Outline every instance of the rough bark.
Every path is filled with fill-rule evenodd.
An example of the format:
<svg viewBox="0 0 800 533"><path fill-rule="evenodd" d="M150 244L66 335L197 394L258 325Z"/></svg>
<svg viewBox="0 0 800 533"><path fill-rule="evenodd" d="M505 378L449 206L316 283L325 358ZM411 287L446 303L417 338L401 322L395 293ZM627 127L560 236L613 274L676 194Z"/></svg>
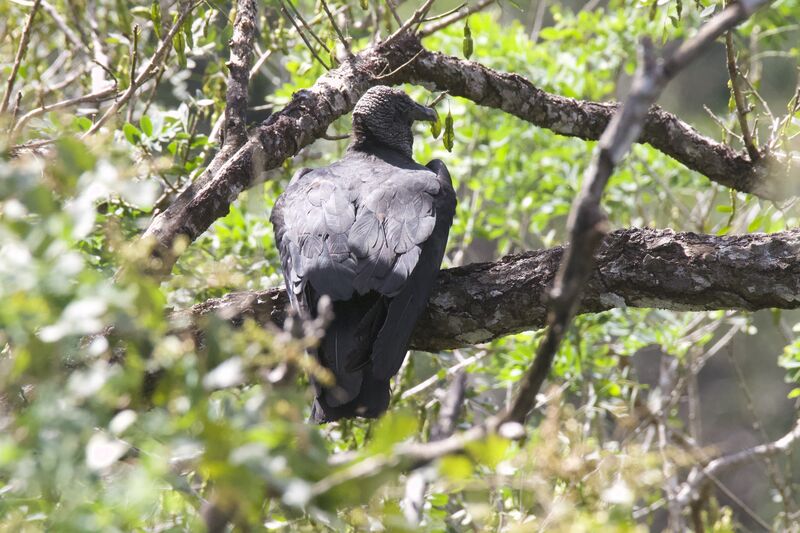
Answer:
<svg viewBox="0 0 800 533"><path fill-rule="evenodd" d="M225 120L225 144L233 144L240 147L247 140L246 123L246 112L248 97L249 74L256 28L255 23L257 15L255 0L238 0L232 38L229 43L231 49L230 58L226 65L229 70L226 97Z"/></svg>
<svg viewBox="0 0 800 533"><path fill-rule="evenodd" d="M217 219L227 214L230 205L243 190L253 185L261 173L277 167L304 147L323 135L333 121L350 111L363 93L374 84L391 83L396 76L393 71L406 64L420 48L419 41L412 37L404 36L387 45L378 45L363 52L322 76L311 88L297 91L289 104L252 131L248 141L233 153L226 152L223 159L217 157L210 167L214 172L207 172L180 194L173 204L155 218L145 233L143 238L154 238L157 252L163 263L157 270L168 272L175 260L172 248L177 237L183 235L193 241Z"/></svg>
<svg viewBox="0 0 800 533"><path fill-rule="evenodd" d="M448 92L452 95L466 98L480 105L498 109L558 134L589 140L598 140L619 107L620 103L583 101L547 93L517 74L500 72L486 67L477 62L463 60L436 52L424 51L414 63L408 81ZM687 167L726 187L768 199L780 199L798 194L797 186L790 183L781 165L770 155L753 164L745 154L701 134L691 126L657 106L652 106L638 142L649 144Z"/></svg>
<svg viewBox="0 0 800 533"><path fill-rule="evenodd" d="M577 313L597 312L626 306L691 311L734 309L753 311L768 308L800 308L800 229L776 233L721 237L691 233L676 233L671 230L629 229L614 232L606 237L596 257L596 269L586 288ZM550 249L508 256L497 261L444 270L439 277L427 310L417 327L412 342L414 349L435 351L476 344L514 333L543 327L546 317L545 290L552 284L563 253L562 246ZM192 320L211 312L218 312L236 322L249 315L261 323L283 324L288 300L282 288L263 291L235 293L205 302L177 314Z"/></svg>
<svg viewBox="0 0 800 533"><path fill-rule="evenodd" d="M252 131L248 141L236 151L225 146L211 164L208 171L179 195L175 202L154 219L144 236L154 240L163 263L158 270L167 273L176 259L171 249L177 237L183 235L191 241L200 235L218 218L224 216L240 192L253 185L263 172L277 167L304 147L323 135L331 122L350 111L360 96L372 85L409 82L448 91L452 95L465 97L478 104L502 110L558 134L593 140L599 139L619 104L581 101L546 93L519 75L495 71L477 63L425 50L416 37L404 34L388 43L381 43L365 50L324 75L311 88L297 91L289 104ZM785 198L800 192L788 180L784 166L769 155L754 163L730 147L704 136L673 115L653 106L638 142L648 143L688 167L727 187L771 199Z"/></svg>

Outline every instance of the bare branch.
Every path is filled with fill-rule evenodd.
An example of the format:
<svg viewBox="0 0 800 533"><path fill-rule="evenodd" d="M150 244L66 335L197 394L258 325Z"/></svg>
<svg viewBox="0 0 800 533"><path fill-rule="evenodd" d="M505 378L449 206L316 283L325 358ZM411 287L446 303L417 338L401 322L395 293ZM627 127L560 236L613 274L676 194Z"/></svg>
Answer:
<svg viewBox="0 0 800 533"><path fill-rule="evenodd" d="M320 57L309 41L292 15L287 9L283 1L281 1L281 11L290 22L295 29L314 58L327 70L331 70L332 67L326 64ZM319 39L313 31L308 26L305 22L300 19L303 24L312 36L319 41Z"/></svg>
<svg viewBox="0 0 800 533"><path fill-rule="evenodd" d="M402 20L397 13L394 3L394 0L386 0L386 3L389 10L399 27L403 26L403 22Z"/></svg>
<svg viewBox="0 0 800 533"><path fill-rule="evenodd" d="M188 0L183 2L179 10L179 14L171 28L163 37L158 47L151 58L136 78L131 80L130 85L120 98L116 100L108 110L93 125L83 136L85 137L96 133L108 119L115 115L122 106L128 103L135 91L154 76L165 59L169 50L172 45L172 40L176 33L180 31L184 20L198 4L193 0Z"/></svg>
<svg viewBox="0 0 800 533"><path fill-rule="evenodd" d="M2 102L0 104L0 114L4 113L7 111L19 68L27 50L32 29L34 19L40 6L41 0L34 0L34 2L23 29L11 71L7 79L5 91Z"/></svg>
<svg viewBox="0 0 800 533"><path fill-rule="evenodd" d="M227 84L225 118L225 144L231 144L238 147L245 143L247 138L246 123L246 115L248 99L248 88L250 76L250 69L256 29L256 18L257 14L255 0L238 0L232 38L230 42L230 58L226 65L230 69Z"/></svg>
<svg viewBox="0 0 800 533"><path fill-rule="evenodd" d="M474 13L478 12L495 3L497 0L482 0L462 11L463 6L458 8L451 14L443 14L444 16L436 22L429 24L422 28L418 35L424 37L431 35L469 16ZM429 20L435 20L432 16Z"/></svg>
<svg viewBox="0 0 800 533"><path fill-rule="evenodd" d="M714 459L703 468L696 468L690 474L687 480L683 485L677 497L680 505L687 505L695 499L701 486L706 480L717 476L721 471L745 462L787 451L800 437L800 420L798 420L790 431L778 440L760 445Z"/></svg>
<svg viewBox="0 0 800 533"><path fill-rule="evenodd" d="M624 106L614 116L600 139L591 164L586 172L582 189L571 210L568 221L571 241L550 293L547 331L537 350L536 356L505 419L522 423L535 404L535 398L548 374L558 348L579 304L582 293L595 265L594 256L607 230L607 218L600 206L602 194L615 167L625 156L641 133L650 107L658 98L669 81L718 37L744 19L767 0L745 0L741 3L729 6L703 26L693 38L685 42L670 56L662 62L657 61L650 40L642 40L640 63Z"/></svg>
<svg viewBox="0 0 800 533"><path fill-rule="evenodd" d="M101 102L113 98L118 94L115 86L109 86L96 93L92 93L68 99L51 104L44 104L37 108L30 111L19 118L12 132L12 137L18 134L23 126L32 119L45 113L90 102Z"/></svg>
<svg viewBox="0 0 800 533"><path fill-rule="evenodd" d="M91 69L91 92L99 92L111 83L106 77L107 74L114 76L109 67L109 57L105 51L99 30L99 25L95 15L97 6L92 2L88 6L86 13L90 25L92 44L91 49L93 61L93 65ZM115 86L117 81L114 81Z"/></svg>
<svg viewBox="0 0 800 533"><path fill-rule="evenodd" d="M353 54L348 41L339 27L325 0L321 0L321 4L325 13L344 48L349 58L353 58Z"/></svg>
<svg viewBox="0 0 800 533"><path fill-rule="evenodd" d="M717 236L648 229L628 229L613 232L606 237L596 256L596 264L577 310L577 314L629 307L661 308L682 311L703 311L723 309L755 310L769 308L795 309L800 307L800 263L795 259L800 253L800 229L765 235ZM433 352L478 344L514 333L541 328L546 322L545 290L551 286L564 253L563 246L506 257L491 263L480 263L444 270L440 273L425 313L412 339L412 348ZM215 312L223 312L237 322L248 315L264 325L271 322L282 326L289 303L284 290L275 288L264 291L233 293L223 298L209 300L181 313L196 317ZM710 350L716 352L733 338L734 330Z"/></svg>
<svg viewBox="0 0 800 533"><path fill-rule="evenodd" d="M522 423L535 403L535 399L549 372L552 362L580 301L581 295L594 267L594 255L607 231L607 218L600 206L602 194L616 166L625 156L633 143L639 136L650 105L656 100L666 82L659 83L658 67L650 41L644 40L641 47L640 64L627 100L604 132L585 175L582 190L573 204L568 221L571 240L549 295L550 299L547 333L539 345L534 361L523 380L515 399L508 411L507 420Z"/></svg>
<svg viewBox="0 0 800 533"><path fill-rule="evenodd" d="M412 15L406 22L384 41L387 44L395 40L400 36L408 32L414 26L423 20L432 6L435 0L426 0Z"/></svg>
<svg viewBox="0 0 800 533"><path fill-rule="evenodd" d="M750 157L751 161L756 161L761 157L758 149L751 134L747 119L747 115L750 111L747 106L740 85L740 77L743 77L739 70L736 60L733 39L733 32L729 31L726 35L725 40L727 66L730 82L742 135L742 139L745 147Z"/></svg>
<svg viewBox="0 0 800 533"><path fill-rule="evenodd" d="M77 34L69 27L67 23L54 6L45 0L42 0L41 4L44 11L47 12L59 28L65 35L67 39L75 48L84 52L89 56L91 56L91 52L81 40Z"/></svg>

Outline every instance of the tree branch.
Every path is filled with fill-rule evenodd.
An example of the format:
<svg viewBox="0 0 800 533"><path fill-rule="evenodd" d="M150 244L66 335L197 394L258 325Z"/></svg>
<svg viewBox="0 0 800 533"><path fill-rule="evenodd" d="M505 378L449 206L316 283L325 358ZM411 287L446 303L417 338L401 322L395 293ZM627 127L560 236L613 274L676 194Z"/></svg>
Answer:
<svg viewBox="0 0 800 533"><path fill-rule="evenodd" d="M143 236L154 240L154 273L167 274L178 257L172 246L179 235L194 240L218 218L225 215L240 192L251 186L262 172L278 167L284 160L323 135L332 121L350 111L360 96L373 84L416 83L470 99L477 104L500 109L559 134L597 140L619 107L616 103L585 102L546 93L518 75L498 72L476 63L425 50L416 37L406 32L389 42L384 42L363 51L321 77L311 88L297 92L290 103L259 126L249 141L238 151L222 149L202 177L186 189L166 211L156 216ZM671 114L655 107L650 109L639 142L646 142L690 168L727 187L769 198L780 198L800 192L780 171L780 166L774 157L763 157L756 163L724 144L703 136ZM390 77L380 78L386 72L392 72ZM740 3L730 8L736 12Z"/></svg>
<svg viewBox="0 0 800 533"><path fill-rule="evenodd" d="M34 0L34 3L23 28L20 40L11 70L6 82L6 86L2 101L0 104L0 114L5 113L7 110L13 90L19 68L27 50L30 37L35 17L40 6L41 0Z"/></svg>
<svg viewBox="0 0 800 533"><path fill-rule="evenodd" d="M613 232L606 237L596 255L596 264L577 309L578 314L628 307L661 308L682 311L700 311L731 309L752 311L769 308L795 309L800 306L800 230L737 236L717 236L648 229L627 229ZM438 351L477 344L514 333L541 328L546 321L545 290L551 286L563 254L563 247L508 256L492 263L479 263L441 271L425 313L413 335L412 346L417 350ZM217 312L236 323L249 316L263 324L274 323L282 326L288 304L284 289L275 288L263 291L232 293L222 298L212 299L175 314L183 321L193 321L206 314Z"/></svg>
<svg viewBox="0 0 800 533"><path fill-rule="evenodd" d="M464 9L458 9L454 12L443 17L423 27L418 34L421 38L431 35L476 12L478 12L495 3L496 0L481 0L475 4Z"/></svg>
<svg viewBox="0 0 800 533"><path fill-rule="evenodd" d="M535 399L548 374L561 342L574 316L586 283L594 270L594 255L608 230L608 220L600 205L604 190L617 164L623 160L633 143L640 133L650 105L656 101L667 80L659 78L660 71L649 39L642 42L639 65L630 93L624 105L611 121L601 137L590 164L586 171L581 191L574 201L568 220L571 242L560 265L553 287L549 293L548 326L546 334L538 346L536 356L524 379L514 401L508 410L507 420L522 423L535 403Z"/></svg>
<svg viewBox="0 0 800 533"><path fill-rule="evenodd" d="M157 273L168 273L176 258L172 245L180 234L193 240L205 231L213 221L227 213L230 205L242 190L250 187L261 173L277 167L304 147L323 135L334 120L350 111L363 93L375 83L374 78L405 63L420 50L420 43L414 37L404 36L390 44L379 44L360 53L320 77L312 87L297 92L287 106L272 115L254 130L248 141L236 151L222 149L201 178L187 187L165 211L154 218L143 237L154 239L156 260L153 270Z"/></svg>
<svg viewBox="0 0 800 533"><path fill-rule="evenodd" d="M246 118L250 70L256 26L256 18L257 14L255 0L238 0L232 38L229 44L230 48L230 58L226 65L230 69L227 84L225 118L225 144L231 144L238 148L247 141Z"/></svg>
<svg viewBox="0 0 800 533"><path fill-rule="evenodd" d="M86 137L94 134L124 105L133 97L134 92L146 82L155 76L172 46L172 39L180 29L185 19L198 4L197 0L182 0L179 10L178 16L169 30L163 37L155 52L135 79L131 79L129 87L125 91L92 126L82 137Z"/></svg>
<svg viewBox="0 0 800 533"><path fill-rule="evenodd" d="M734 100L738 119L742 135L742 139L751 161L755 161L760 158L760 154L752 135L747 120L747 115L750 111L748 107L740 85L739 79L742 75L739 70L736 58L733 40L733 31L728 31L725 37L726 61L731 87L730 87Z"/></svg>
<svg viewBox="0 0 800 533"><path fill-rule="evenodd" d="M577 100L545 92L526 79L516 74L496 71L478 63L426 50L417 59L411 68L402 73L408 82L424 85L442 91L447 90L451 95L466 98L480 105L498 109L558 134L588 140L598 140L621 104ZM800 190L780 168L780 159L769 155L754 162L729 146L703 135L688 124L657 106L652 106L649 112L642 133L637 142L649 144L663 153L720 185L767 199L778 200L797 195Z"/></svg>
<svg viewBox="0 0 800 533"><path fill-rule="evenodd" d="M714 459L703 468L697 468L692 471L677 496L678 503L683 506L687 505L695 499L702 484L708 479L712 479L723 470L745 462L787 451L800 437L800 420L798 420L790 431L778 440L770 442Z"/></svg>

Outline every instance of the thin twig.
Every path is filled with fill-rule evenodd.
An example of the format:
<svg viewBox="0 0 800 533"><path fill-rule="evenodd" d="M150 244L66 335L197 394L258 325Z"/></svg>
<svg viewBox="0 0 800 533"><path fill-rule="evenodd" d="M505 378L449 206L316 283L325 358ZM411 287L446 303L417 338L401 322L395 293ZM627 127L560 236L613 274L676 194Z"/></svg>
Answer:
<svg viewBox="0 0 800 533"><path fill-rule="evenodd" d="M308 40L305 36L298 24L291 15L286 8L284 3L281 1L281 11L284 15L290 22L297 32L313 56L326 70L330 70L332 67L328 66L320 57L316 51Z"/></svg>
<svg viewBox="0 0 800 533"><path fill-rule="evenodd" d="M54 92L60 91L80 78L85 74L85 68L82 66L75 69L74 72L68 73L63 80L52 85L42 88L40 92L40 99Z"/></svg>
<svg viewBox="0 0 800 533"><path fill-rule="evenodd" d="M496 0L481 0L481 1L463 11L460 10L448 16L441 19L434 23L426 25L419 33L420 38L426 37L443 29L465 18L490 6L496 2ZM430 18L426 20L434 20Z"/></svg>
<svg viewBox="0 0 800 533"><path fill-rule="evenodd" d="M393 41L403 34L410 30L415 25L421 22L427 14L429 10L432 6L435 0L426 0L421 7L414 12L414 14L391 35L383 42L388 43Z"/></svg>
<svg viewBox="0 0 800 533"><path fill-rule="evenodd" d="M337 141L344 140L348 139L351 135L347 134L331 135L326 133L326 134L321 135L320 138L325 140L332 141Z"/></svg>
<svg viewBox="0 0 800 533"><path fill-rule="evenodd" d="M109 58L104 49L102 41L99 32L99 25L95 14L97 10L93 2L91 2L86 12L91 32L92 45L91 50L94 65L91 70L91 92L98 92L109 84L105 74L109 74L113 79L114 74L109 70Z"/></svg>
<svg viewBox="0 0 800 533"><path fill-rule="evenodd" d="M393 0L386 0L387 7L388 7L390 12L394 18L398 25L398 27L402 27L403 23L402 19L399 16L394 5Z"/></svg>
<svg viewBox="0 0 800 533"><path fill-rule="evenodd" d="M21 116L15 125L12 131L12 137L18 134L23 126L29 121L34 118L48 112L90 102L101 102L113 98L117 95L116 87L110 86L96 93L90 93L51 104L43 105Z"/></svg>
<svg viewBox="0 0 800 533"><path fill-rule="evenodd" d="M620 111L616 113L601 137L585 178L580 195L576 198L568 220L571 244L566 252L551 290L547 332L538 349L533 363L522 382L518 395L504 419L508 421L523 422L535 402L535 398L548 374L557 350L574 314L585 284L592 272L595 252L607 230L607 218L600 208L601 196L616 164L624 158L631 146L639 137L650 106L655 102L669 81L718 37L745 19L769 0L743 0L736 4L731 4L702 27L694 37L686 41L669 57L662 61L657 61L650 40L642 41L640 64L629 95Z"/></svg>
<svg viewBox="0 0 800 533"><path fill-rule="evenodd" d="M437 15L428 16L424 18L422 22L430 22L442 19L453 14L458 12L463 8L467 6L467 2L465 2L451 9Z"/></svg>
<svg viewBox="0 0 800 533"><path fill-rule="evenodd" d="M313 30L310 26L304 19L299 11L294 5L291 0L282 0L282 4L284 2L288 4L295 16L302 26L314 39L329 55L331 53L330 49L326 45Z"/></svg>
<svg viewBox="0 0 800 533"><path fill-rule="evenodd" d="M409 65L415 61L422 53L425 49L421 49L413 56L407 61L401 65L389 72L385 74L378 75L373 78L375 80L382 80L390 77L396 74Z"/></svg>
<svg viewBox="0 0 800 533"><path fill-rule="evenodd" d="M741 463L787 451L800 437L800 420L797 420L793 428L786 434L773 442L769 442L711 460L704 468L697 468L692 471L678 494L678 500L681 505L686 505L696 498L699 489L706 479L717 475L723 470Z"/></svg>
<svg viewBox="0 0 800 533"><path fill-rule="evenodd" d="M155 52L148 62L136 78L131 80L129 87L123 94L103 115L83 136L84 137L91 135L97 132L108 119L115 114L124 105L129 101L135 90L148 81L155 75L165 59L172 45L172 40L176 33L180 31L184 20L199 3L194 1L188 1L183 3L178 16L170 29L164 36Z"/></svg>
<svg viewBox="0 0 800 533"><path fill-rule="evenodd" d="M48 13L59 28L65 35L67 39L74 47L91 56L91 51L80 38L70 27L54 6L45 0L42 0L41 5L43 10Z"/></svg>
<svg viewBox="0 0 800 533"><path fill-rule="evenodd" d="M405 400L419 393L440 381L440 378L438 374L434 374L434 375L402 393L401 399ZM487 355L489 351L482 350L473 356L472 356L461 361L446 370L446 375L451 375L455 374L464 368L478 361Z"/></svg>
<svg viewBox="0 0 800 533"><path fill-rule="evenodd" d="M34 0L34 3L26 21L17 50L12 68L6 83L6 87L2 102L0 104L0 114L5 113L7 109L19 69L28 47L29 42L34 19L39 8L41 0Z"/></svg>
<svg viewBox="0 0 800 533"><path fill-rule="evenodd" d="M537 5L537 9L533 25L529 39L532 43L536 43L538 40L540 32L542 27L547 6L549 0L539 0Z"/></svg>
<svg viewBox="0 0 800 533"><path fill-rule="evenodd" d="M739 80L742 76L737 65L733 40L733 30L726 33L725 39L726 57L731 89L734 99L738 119L742 133L742 139L751 161L756 161L760 158L760 154L752 136L747 120L747 115L750 111L746 103L745 98L742 92Z"/></svg>
<svg viewBox="0 0 800 533"><path fill-rule="evenodd" d="M131 80L135 79L135 77L138 59L138 51L139 25L135 24L133 27L132 41L130 51L131 64L129 72L129 79ZM134 97L132 94L131 100L128 106L127 122L131 122L133 118L134 104Z"/></svg>
<svg viewBox="0 0 800 533"><path fill-rule="evenodd" d="M756 411L754 399L749 387L748 387L746 378L730 346L726 351L729 359L734 368L739 386L742 391L746 407L751 419L752 428L759 433L764 441L768 441L769 437ZM787 515L790 513L789 503L796 503L790 486L783 477L778 466L769 455L763 457L767 467L767 473L775 488L781 496L781 502Z"/></svg>
<svg viewBox="0 0 800 533"><path fill-rule="evenodd" d="M323 9L341 42L347 54L350 58L354 57L348 41L339 27L333 15L329 9L325 0L320 0L322 5Z"/></svg>
<svg viewBox="0 0 800 533"><path fill-rule="evenodd" d="M662 352L661 357L658 387L653 391L654 407L653 411L661 413L657 416L657 425L659 452L662 462L662 470L665 480L664 490L669 512L669 528L673 531L685 531L685 526L680 506L676 498L679 487L675 468L667 453L669 439L668 432L668 410L663 407L676 391L679 363L677 359L669 354Z"/></svg>
<svg viewBox="0 0 800 533"><path fill-rule="evenodd" d="M723 133L739 140L742 141L742 136L737 134L730 129L719 117L714 114L708 106L704 104L703 107L706 112L723 131ZM723 141L727 141L727 138L723 137Z"/></svg>
<svg viewBox="0 0 800 533"><path fill-rule="evenodd" d="M431 103L427 104L428 107L436 107L449 93L449 91L444 91L437 95Z"/></svg>

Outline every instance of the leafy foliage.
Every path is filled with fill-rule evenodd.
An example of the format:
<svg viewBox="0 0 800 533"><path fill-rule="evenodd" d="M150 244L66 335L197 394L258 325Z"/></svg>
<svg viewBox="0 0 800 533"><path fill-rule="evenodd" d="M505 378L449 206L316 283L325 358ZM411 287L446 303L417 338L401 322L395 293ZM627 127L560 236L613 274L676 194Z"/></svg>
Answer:
<svg viewBox="0 0 800 533"><path fill-rule="evenodd" d="M200 174L219 142L212 132L224 109L225 71L233 14L229 3L200 3L171 41L172 50L156 80L98 133L87 135L103 105L48 111L30 119L10 143L55 139L44 157L23 156L0 160L0 484L0 530L109 531L202 529L204 502L233 513L232 521L243 529L415 530L400 510L407 466L390 462L396 443L426 439L436 419L448 369L462 362L471 379L460 423L466 428L498 410L530 362L541 334L527 331L483 346L446 353L414 353L397 380L391 413L377 422L358 420L320 428L305 424L309 394L305 372L318 372L302 353L309 341L247 321L237 327L217 317L205 318L194 333L164 309L181 308L237 290L259 289L281 284L268 210L297 166L325 164L341 156L345 143L320 140L238 199L229 212L185 252L170 278L159 283L147 275L149 249L136 239L149 220ZM677 447L648 448L640 414L649 392L630 361L636 353L652 349L679 359L683 369L705 355L726 329L756 334L755 318L743 313L678 313L659 310L622 309L579 318L558 355L549 390L531 420L529 437L520 443L494 436L433 464L422 525L428 531L505 530L644 531L646 522L632 518L632 510L658 504L665 477L663 464L690 465L694 459ZM566 216L590 156L591 143L555 136L508 115L448 96L445 122L418 136L416 159L444 158L456 182L460 201L446 260L452 266L563 242ZM427 47L527 77L542 89L569 97L596 100L613 99L620 78L633 71L638 37L680 38L721 6L721 2L614 0L606 8L579 10L555 3L535 42L514 6L471 17L425 39ZM104 77L123 91L130 83L134 26L139 26L138 60L152 56L182 3L53 1L61 16L90 32L87 11L96 7L100 41L66 53L66 37L53 17L40 14L16 83L24 89L19 111L90 92L93 46L102 46L108 58ZM650 225L723 234L734 231L775 231L798 225L797 209L724 192L650 147L638 145L614 176L604 203L615 227ZM280 2L266 2L258 47L270 56L252 83L252 117L285 104L296 90L310 86L324 71L279 14ZM780 0L741 29L741 37L759 42L757 53L781 52L781 73L797 67L797 0ZM11 1L1 6L3 71L8 72L29 4ZM800 115L796 95L787 110L770 102L779 127L774 149L797 153ZM354 49L369 45L372 6L365 1L346 11ZM719 120L696 119L710 134L727 135L737 127L725 93L710 103ZM780 357L793 398L800 395L800 348L793 336ZM311 2L295 3L332 49L335 35ZM701 518L712 531L733 531L732 509L715 507ZM374 461L387 465L353 481L332 483L344 469ZM759 501L778 529L791 523L785 509ZM762 82L753 72L753 112L766 116L766 106L754 97ZM405 87L419 102L433 98L422 87ZM676 405L665 414L676 427L683 425ZM350 119L344 117L331 130L347 133ZM791 318L776 313L775 323L784 327ZM780 353L760 354L764 365ZM346 2L328 2L340 11Z"/></svg>

